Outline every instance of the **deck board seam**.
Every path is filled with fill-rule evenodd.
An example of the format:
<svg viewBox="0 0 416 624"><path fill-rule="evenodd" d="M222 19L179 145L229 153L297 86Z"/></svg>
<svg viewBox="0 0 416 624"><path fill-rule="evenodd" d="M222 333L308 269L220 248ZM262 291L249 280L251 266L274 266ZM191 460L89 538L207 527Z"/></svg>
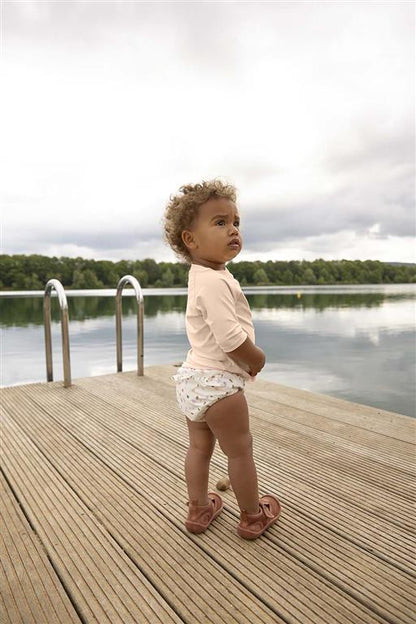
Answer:
<svg viewBox="0 0 416 624"><path fill-rule="evenodd" d="M106 403L105 404L114 408L114 403L106 399L106 397L102 394L97 395L86 388L82 387L82 390L94 397L94 400L99 399ZM128 399L139 405L143 406L143 397L141 400L135 396ZM365 479L363 479L361 475L355 472L354 477L362 483L366 483ZM394 492L394 494L406 501L408 500L408 495L403 495L399 492ZM268 439L267 435L263 433L259 433L258 436L260 440ZM117 407L125 413L131 416L130 412L119 405ZM331 448L325 449L321 452L325 455L331 452ZM256 423L260 420L258 416L254 415L253 421ZM295 453L295 451L288 448L284 447L286 452ZM363 458L370 465L374 461L369 459ZM383 468L387 470L387 465L382 464ZM159 431L160 435L165 437L163 433ZM335 470L329 462L328 464L331 468ZM289 432L294 433L292 430L288 429ZM324 459L320 455L319 459ZM399 474L396 478L399 479Z"/></svg>
<svg viewBox="0 0 416 624"><path fill-rule="evenodd" d="M17 601L14 599L16 606L15 611L21 616L23 620L31 623L36 624L36 604L33 609L26 591L25 592L20 584L18 587L18 596ZM0 536L0 542L4 550L4 561L2 558L1 566L3 570L5 578L5 583L11 588L10 582L14 579L19 579L18 572L16 569L15 564L8 549L6 544L3 545L3 538ZM12 568L11 573L7 574L6 569L2 566L9 561ZM33 586L31 586L31 591L33 594ZM7 593L10 595L10 591Z"/></svg>
<svg viewBox="0 0 416 624"><path fill-rule="evenodd" d="M18 497L18 494L11 483L2 466L0 464L0 472L8 488L8 493L15 502L20 512L29 526L32 536L54 573L61 586L63 593L67 596L68 600L82 624L85 624L81 614L78 612L76 604L74 604L65 584L49 555L36 529ZM60 616L59 611L56 611L55 604L51 601L56 617L56 621L59 622ZM40 576L39 579L46 593L46 588L43 577ZM27 551L30 558L33 564L37 563L33 559L32 553ZM29 575L29 580L36 595L37 593L33 585L32 580ZM66 605L63 605L66 611L67 611Z"/></svg>
<svg viewBox="0 0 416 624"><path fill-rule="evenodd" d="M73 490L72 486L69 484L70 488L89 510L89 511L110 536L114 539L135 567L139 569L160 595L172 608L176 614L183 622L187 622L177 611L175 607L170 604L170 601L152 581L131 556L119 541L102 521L100 517L95 513L83 496ZM41 405L35 403L36 407L41 408L48 418L51 418L61 427L81 446L90 454L94 456L100 463L104 465L125 482L132 489L130 483L123 478L106 463L97 453L87 446L69 430L55 419L54 416L46 412ZM41 454L45 457L54 470L56 470L62 479L68 484L67 480L60 470L55 464L51 462L47 456L29 436L28 436L31 441L36 447ZM170 518L160 510L160 512L169 523L175 524ZM273 613L284 619L282 615L273 608L272 609ZM221 568L229 574L229 570L225 567L219 564ZM259 600L267 607L269 606L260 598ZM184 529L180 529L182 533L185 533ZM218 564L218 563L214 558L210 557L212 559ZM251 594L256 595L250 590L249 590ZM239 584L241 580L237 579ZM197 542L196 546L200 546ZM233 577L235 577L231 574L229 575Z"/></svg>
<svg viewBox="0 0 416 624"><path fill-rule="evenodd" d="M245 584L241 579L218 560L208 551L200 547L201 543L176 524L169 515L160 508L159 512L167 522L173 524L176 528L180 528L181 532L191 539L200 549L222 569L254 596L287 624L291 624L276 608ZM118 539L102 521L89 504L87 500L77 492L77 496L81 499L90 512L105 528L105 529L123 550L132 562L155 588L162 597L182 620L186 622L177 610L174 605L170 604L170 599L166 597L157 585L153 583L152 579L148 577L146 573L131 556L125 549ZM134 485L120 473L115 470L94 450L89 447L73 433L63 425L56 420L53 415L46 413L48 417L53 419L57 425L61 427L81 446L89 453L95 457L98 462L104 465L126 484L131 490L141 493ZM52 464L55 469L66 482L66 479L57 466ZM167 468L160 462L156 462L165 470ZM152 456L148 453L147 457L152 460ZM168 469L169 472L176 477L174 473ZM37 404L38 407L42 407Z"/></svg>
<svg viewBox="0 0 416 624"><path fill-rule="evenodd" d="M125 442L140 452L147 453L141 449L134 444L131 440L119 431L115 434ZM164 434L150 426L151 425L146 425L149 429L168 440L170 442L174 441L176 443L185 448L184 443L178 441L167 436L164 436ZM83 409L83 407L75 397L68 396L68 400L79 409ZM104 396L100 394L99 399L109 408L114 409L114 405L110 402L108 402ZM102 427L109 431L114 432L114 430L104 422L99 418L95 418L96 421L99 422ZM121 406L116 407L124 414L131 417L131 415L125 407ZM353 540L352 540L345 534L342 536L355 544L357 543ZM310 484L309 488L310 487L315 490L319 491L315 484ZM351 504L347 499L343 499L346 504ZM85 388L83 389L86 394L90 394ZM398 528L403 529L400 525L397 524ZM363 511L368 514L368 509ZM385 520L385 518L381 518L381 522ZM163 465L158 461L156 460L159 465ZM329 527L330 531L333 527ZM389 561L386 558L385 561ZM167 466L162 466L165 468ZM300 509L301 513L303 511Z"/></svg>
<svg viewBox="0 0 416 624"><path fill-rule="evenodd" d="M299 561L306 567L325 579L326 582L335 587L345 594L349 595L353 599L385 620L394 624L395 620L391 619L387 619L386 614L381 612L376 608L349 588L341 583L335 582L319 569L310 564L310 562L306 562L289 548L279 544L279 548L281 548L291 557ZM136 490L135 485L130 482L124 475L113 468L93 450L82 442L76 435L65 427L65 425L56 420L53 415L48 414L48 417L53 419L58 426L63 428L73 438L98 460L105 465L111 470L130 488ZM147 454L143 450L136 447L134 443L115 432L104 424L100 423L102 427L121 439L126 443L145 455ZM253 595L257 595L255 591L244 584L244 581L225 567L226 572L230 574L250 591ZM221 561L216 559L210 551L205 549L202 544L198 543L202 550L222 567ZM272 606L265 600L260 595L255 596L262 601L267 606L273 609L278 616L284 619L282 614L274 610ZM167 470L175 477L179 476L175 472L161 463L157 462L164 470ZM171 523L171 516L165 515L161 509L161 514ZM265 539L269 539L274 543L276 543L272 536L264 535ZM237 515L231 510L228 511L237 518ZM151 455L148 455L149 459L156 461ZM391 564L392 562L386 559L387 563ZM369 550L370 554L375 555Z"/></svg>
<svg viewBox="0 0 416 624"><path fill-rule="evenodd" d="M267 607L284 621L290 623L290 620L286 619L283 614L278 611L263 595L263 597L254 590L240 577L231 570L226 567L220 560L216 558L212 552L205 548L201 542L190 536L190 537L207 556L212 559L226 572L231 576L240 584L244 587ZM73 434L69 431L61 423L57 423L72 437L90 453L95 456L97 460L111 470L131 489L136 490L135 484L133 484L120 473L112 468L94 451L88 447ZM386 622L395 624L394 620L387 619L385 614L381 614L370 605L361 600L357 601L355 596L348 592L344 588L329 580L325 579L328 584L335 587L343 593L349 595L355 601L360 603L370 611L374 612ZM170 522L173 520L160 509L160 513ZM304 563L305 567L316 572L310 565ZM298 558L289 553L294 559ZM49 417L54 419L53 416L49 415ZM269 535L264 537L268 539ZM284 547L281 549L287 551ZM139 494L141 491L137 490ZM94 513L92 509L89 510ZM323 576L319 574L317 576Z"/></svg>
<svg viewBox="0 0 416 624"><path fill-rule="evenodd" d="M70 602L82 624L87 624L87 621L83 615L79 610L78 606L72 595L72 594L60 572L59 569L51 558L38 532L26 510L25 506L20 498L18 493L11 482L8 476L0 464L0 471L8 486L12 495L22 512L31 529L36 537L41 548L58 578ZM20 428L17 422L16 425Z"/></svg>
<svg viewBox="0 0 416 624"><path fill-rule="evenodd" d="M154 367L153 375L142 381L141 389L147 397L143 406L132 374L109 376L100 389L99 379L87 379L75 389L62 392L59 382L49 385L49 394L45 384L37 384L33 398L24 389L9 393L9 407L16 416L15 426L25 434L10 440L12 456L6 461L6 469L26 503L36 525L46 520L40 528L46 544L51 546L50 533L54 536L57 528L44 514L53 510L45 496L38 509L30 489L35 483L31 476L37 474L36 462L43 464L44 458L56 473L55 486L57 492L61 492L61 481L82 502L94 528L93 543L103 530L104 539L117 545L119 550L155 591L155 584L140 568L140 562L147 566L149 574L168 592L186 577L164 583L163 574L172 575L175 547L184 544L181 507L185 489L178 457L179 449L185 450L186 445L180 435L178 415L172 407L170 382L162 388L157 376L168 372L168 367ZM307 621L311 615L322 624L335 622L338 617L344 622L400 624L411 621L410 585L406 582L414 577L406 566L411 551L404 551L407 538L402 529L400 514L395 514L400 531L383 527L376 513L384 514L383 521L388 519L388 506L408 490L406 478L401 487L395 485L394 477L396 468L391 467L388 482L382 489L393 494L384 504L377 504L379 489L368 483L370 499L366 508L357 508L358 518L349 530L347 500L341 501L339 509L332 488L327 489L321 506L314 500L319 469L313 476L315 483L303 485L299 480L300 468L284 487L296 524L289 527L283 522L283 544L278 532L270 531L254 551L258 556L253 558L246 549L237 548L236 536L231 535L231 518L238 518L238 511L234 499L230 500L223 518L207 536L189 536L193 546L186 546L186 560L192 552L199 562L208 557L218 568L208 564L217 581L221 578L229 589L239 584L243 593L232 593L228 604L235 605L236 596L243 595L250 613L275 614L284 622ZM272 462L260 457L260 467L265 486L274 487L290 468L283 470L279 461ZM149 526L143 505L156 504L158 515L155 521L158 528L150 547L139 545L147 541ZM159 576L160 555L147 565L142 557L162 546L168 540L161 559L166 558L166 570ZM310 457L306 446L300 450L306 466L319 467L320 457L318 443ZM263 446L267 441L266 433L269 410L256 408ZM284 435L285 461L295 461L293 435ZM178 617L182 622L189 621L189 609L180 616L157 588L157 592L171 610L171 618ZM365 490L359 485L361 469L352 473L351 487L357 482L356 495L360 494L366 501ZM213 459L214 473L224 473L225 459L218 454ZM39 456L31 452L29 461L25 461L23 448L18 450L27 436L27 449L35 448ZM326 485L333 469L327 460L322 468ZM267 573L270 563L277 576L263 588ZM307 533L296 534L300 527L301 532L310 527L316 543L308 545ZM337 554L344 543L346 553L337 573ZM329 422L321 421L331 436L329 407L321 415ZM83 547L75 533L74 540L57 539L63 543ZM393 442L390 450L392 463L401 448ZM42 469L39 473L47 490L48 471ZM374 516L374 529L366 531L364 524ZM377 426L375 413L369 416L368 427ZM122 571L130 581L134 576L125 565ZM352 413L348 422L347 413L342 423L354 427ZM166 493L160 504L157 496L160 486ZM349 467L346 455L339 465L339 469ZM322 592L321 597L312 599L314 587ZM368 589L360 590L360 584L368 577ZM388 579L390 569L393 583L403 583L392 588ZM63 571L72 575L73 568L64 564ZM18 404L19 398L23 409L14 409L13 400ZM187 576L196 568L185 565ZM357 433L357 445L366 438ZM283 584L278 580L283 572L287 579ZM124 614L130 603L123 598ZM62 566L62 553L58 554L57 564ZM75 500L71 513L79 509ZM152 478L157 484L157 491L153 491ZM74 422L66 417L67 413L74 415ZM395 421L389 422L377 428L382 429ZM180 610L184 598L177 601ZM104 401L94 407L94 400ZM65 504L72 504L65 494ZM345 441L348 437L332 436ZM368 466L376 460L369 457ZM280 562L274 559L280 551ZM335 433L341 429L334 423ZM336 515L345 514L346 521ZM319 424L319 418L313 420L314 425ZM174 493L180 492L180 502ZM106 566L111 561L106 554ZM43 437L49 428L50 436ZM31 426L31 415L36 420ZM40 546L45 547L38 535ZM120 499L123 511L120 516ZM342 478L340 473L332 478ZM325 537L323 545L318 540ZM210 587L215 591L215 581ZM93 613L84 608L83 613ZM116 393L111 401L111 392ZM230 576L227 582L224 573Z"/></svg>
<svg viewBox="0 0 416 624"><path fill-rule="evenodd" d="M150 425L145 425L151 430L170 442L173 440L184 448L186 448L185 444L175 440L171 437L156 429ZM110 408L114 409L114 404L106 399L105 395L101 394L97 397ZM403 529L403 525L396 519L390 519L389 522L394 526L400 529ZM357 501L353 504L364 513L368 514L369 510L362 506ZM72 404L81 409L83 407L76 401L75 397L67 397ZM131 413L123 406L116 407L124 414L131 417ZM344 504L351 505L351 501L344 497L339 493L337 493L337 497L344 501ZM375 511L373 511L374 516L378 518L382 523L387 519ZM116 434L127 443L134 446L132 442L126 437L120 433ZM313 480L309 485L309 486L317 491L321 489ZM101 426L108 430L113 431L106 423L98 419ZM93 393L89 392L86 388L82 388L86 394L91 394L95 398L98 396ZM134 400L137 404L141 404L139 400L134 398ZM141 452L146 453L143 449L135 448ZM360 481L363 485L367 482L364 481ZM263 434L260 438L266 439ZM403 514L405 514L407 510L403 510ZM257 460L261 463L261 459ZM74 398L74 401L70 400ZM161 466L162 464L158 461Z"/></svg>
<svg viewBox="0 0 416 624"><path fill-rule="evenodd" d="M389 469L387 465L371 458L360 458L363 463L363 468L359 472L355 472L352 478L358 482L363 484L370 483L374 486L374 479L367 479L363 476L364 464L368 464L369 467L374 462L381 466L382 472L386 472ZM318 459L326 463L330 469L336 473L337 469L333 464L333 460L334 450L329 441L324 448L316 450L319 455ZM405 493L395 490L394 495L406 502L415 500L411 493ZM256 431L256 438L267 441L270 439L264 431ZM253 421L260 427L259 423L263 422L258 414L253 414ZM281 428L292 434L297 434L299 433L287 428L283 427ZM353 452L352 449L343 449L346 458L349 453ZM287 447L284 447L286 452L296 453L294 451ZM132 400L139 404L141 402L136 397L132 397ZM305 438L303 444L307 444L307 438ZM407 508L403 513L407 516ZM406 472L409 476L413 476L410 473ZM399 480L400 476L398 473L397 480ZM401 469L400 473L404 473ZM378 485L379 489L382 486ZM396 467L394 470L398 470Z"/></svg>
<svg viewBox="0 0 416 624"><path fill-rule="evenodd" d="M247 395L251 394L266 401L276 402L290 408L324 418L329 421L335 421L341 424L352 426L357 429L375 434L405 444L412 444L412 443L390 435L385 433L364 427L358 424L350 425L352 424L334 416L329 416L313 411L307 411L306 409L297 407L290 403L285 403L278 400L268 393L268 389L257 388L251 384L247 387ZM346 410L349 405L360 409L376 410L380 413L402 418L405 424L413 424L413 418L402 414L397 414L393 412L387 412L381 408L346 401L330 395L323 395L320 401L316 399L322 395L307 391L310 397L303 397L310 400L317 405L328 405L328 400L333 400L335 408L340 400L346 406L338 408ZM167 379L162 377L158 377L157 382L163 383L166 387L172 387L172 383ZM259 380L263 382L270 384L270 388L276 392L280 385L266 380ZM156 381L153 376L145 373L148 378L154 382ZM302 391L298 389L289 387L289 390L298 391L300 394ZM267 393L267 397L263 396L262 392ZM125 382L130 381L126 376ZM390 426L394 431L394 424ZM165 365L167 367L174 365ZM309 425L312 428L316 428Z"/></svg>
<svg viewBox="0 0 416 624"><path fill-rule="evenodd" d="M311 437L316 440L316 436L308 435L307 431L303 432L294 427L289 426L289 424L299 425L300 428L310 429L325 434L328 438L328 445L331 439L339 440L345 444L345 450L347 451L349 447L357 446L361 448L365 451L368 447L358 442L350 443L348 439L335 433L323 432L317 427L294 421L291 421L290 418L280 415L279 419L287 421L288 425L282 423L278 423L278 427L286 431L298 434L304 436L305 440ZM414 478L414 473L402 465L396 463L394 466L395 469ZM288 405L291 409L308 415L309 412L301 408ZM273 413L265 409L252 406L257 411L273 415ZM371 461L375 461L387 468L392 464L387 464L380 460L371 458ZM173 390L171 384L161 381L167 389ZM89 391L89 383L77 386ZM126 386L132 382L129 378L121 380ZM413 448L415 445L410 442L398 441L402 444L406 444ZM139 401L139 399L134 396L130 396L129 399ZM263 421L253 413L253 419ZM149 378L152 384L158 383L153 378ZM268 419L265 421L270 425L275 424ZM247 392L247 397L250 403L250 392ZM150 392L149 388L144 388L146 392ZM412 453L411 458L414 458ZM333 419L328 419L329 421Z"/></svg>
<svg viewBox="0 0 416 624"><path fill-rule="evenodd" d="M264 539L269 540L277 545L291 557L294 559L298 560L307 568L324 577L327 582L352 598L367 608L375 612L380 617L385 619L390 622L394 623L396 620L388 620L385 614L381 612L366 601L340 583L335 582L325 574L322 574L320 570L298 556L297 553L277 542L272 536L265 534ZM135 485L133 484L119 472L111 468L129 487L136 489ZM204 548L203 544L199 544L204 551L220 565L222 565L220 560L217 560L209 550ZM160 463L161 467L170 472L173 476L177 477L177 473L176 473ZM145 454L142 450L134 446L134 444L123 438L124 442L128 443L142 453ZM238 518L238 514L227 508L227 511L236 518ZM241 584L245 585L243 580L236 575L235 577ZM255 596L256 592L246 586ZM231 570L225 569L230 573L234 576L234 575ZM282 614L276 613L281 617L283 618ZM263 601L267 606L267 601ZM105 461L104 463L109 467L109 466ZM149 458L154 460L150 455ZM165 517L170 520L169 516ZM114 430L110 432L114 434ZM118 434L117 437L121 437ZM97 455L99 459L101 458Z"/></svg>
<svg viewBox="0 0 416 624"><path fill-rule="evenodd" d="M59 544L62 550L68 558L69 559L70 559L69 554L67 548L67 546L61 542ZM72 590L68 587L67 593L72 603ZM69 575L74 583L76 583L75 579L73 577L73 573L69 571ZM61 522L57 521L56 522L57 527L62 530ZM90 577L91 579L93 575L90 573ZM33 511L34 516L36 516L35 512ZM86 565L86 569L90 572L87 567ZM88 583L84 583L88 586L89 588ZM36 488L34 488L34 491L36 491Z"/></svg>
<svg viewBox="0 0 416 624"><path fill-rule="evenodd" d="M341 424L345 424L345 421L336 417L336 415L329 417L322 415L317 411L312 410L308 411L305 409L297 407L290 403L287 403L279 399L279 400L270 396L265 397L261 392L262 391L250 388L249 392L254 396L261 399L287 407L291 409L295 409L306 413L310 413L316 416L326 417L331 421L335 421ZM366 428L361 425L355 424L354 427L363 431L370 431L377 434L378 436L398 441L406 445L411 443L384 432L376 431ZM311 428L315 429L316 427L309 425ZM355 404L351 404L360 406L360 404ZM411 417L403 417L411 419Z"/></svg>
<svg viewBox="0 0 416 624"><path fill-rule="evenodd" d="M20 426L10 414L9 416L13 421L15 426L22 431L29 441L36 449L39 454L46 460L45 464L49 467L49 470L56 471L59 475L69 492L84 504L84 502L65 477L60 472L38 445ZM82 562L82 566L88 571L89 579L93 580L97 587L101 588L103 595L105 595L104 589L102 588L100 579L96 579L89 567L89 563L85 562ZM94 519L101 528L104 533L109 535L107 529L103 524L100 518L98 518L94 513ZM129 611L129 607L126 602L122 602L123 609L130 614L131 618L135 616ZM91 542L91 545L99 560L103 561L102 555L97 551L95 546ZM67 593L70 597L73 603L71 589L66 589ZM85 578L83 577L86 585L89 587L90 591L92 591ZM146 601L150 610L154 611L151 605ZM62 549L66 550L66 546L61 542ZM69 516L73 519L72 510L71 508ZM112 553L109 553L110 559L114 560ZM126 588L126 595L130 598L129 592ZM42 406L37 405L37 407L43 410ZM137 565L133 564L134 569L137 569ZM122 571L121 569L121 574L126 574ZM71 578L73 574L69 572ZM124 549L122 547L123 553L125 553ZM130 556L128 558L131 564ZM111 606L115 606L113 602ZM81 533L83 530L81 526ZM183 622L182 618L179 619ZM157 592L160 596L159 591ZM46 415L48 415L46 411Z"/></svg>
<svg viewBox="0 0 416 624"><path fill-rule="evenodd" d="M325 435L325 441L330 445L331 439L339 440L345 443L340 447L347 452L351 448L357 448L365 451L368 447L358 442L350 443L348 439L328 432L323 432ZM416 475L412 472L407 468L397 463L393 468L397 471L413 477ZM371 458L371 462L379 464L387 469L390 465L382 461L382 459ZM266 414L274 415L266 408L259 408L254 405L252 406L256 411L260 411ZM286 427L279 424L279 427L287 431L301 433L290 427ZM302 434L306 438L311 437L311 439L315 439L315 437L306 435L307 433ZM315 431L322 431L315 427L309 427ZM267 424L272 424L270 420L266 420ZM297 408L292 408L298 411L304 411ZM291 419L285 419L289 421ZM254 415L254 417L259 418Z"/></svg>
<svg viewBox="0 0 416 624"><path fill-rule="evenodd" d="M170 600L166 598L141 567L131 557L119 541L103 523L99 516L94 512L86 502L73 487L58 467L53 463L49 459L42 449L32 437L28 436L31 441L47 463L54 469L69 489L81 500L104 530L117 544L133 564L152 586L175 613L180 620L184 622L182 617L174 605L170 604ZM65 581L60 577L59 573L50 557L37 532L26 512L24 512L31 526L41 542L43 547L63 586L74 607L77 611L77 615L80 617L82 624L86 624L87 621L83 618L82 614L78 612L76 603L73 600L65 585ZM21 508L24 508L17 496L12 487L13 493ZM36 406L44 411L43 407L36 404ZM10 481L5 474L6 479L10 486ZM44 413L49 417L52 417L46 412ZM77 440L78 444L81 441ZM19 428L21 427L16 423Z"/></svg>

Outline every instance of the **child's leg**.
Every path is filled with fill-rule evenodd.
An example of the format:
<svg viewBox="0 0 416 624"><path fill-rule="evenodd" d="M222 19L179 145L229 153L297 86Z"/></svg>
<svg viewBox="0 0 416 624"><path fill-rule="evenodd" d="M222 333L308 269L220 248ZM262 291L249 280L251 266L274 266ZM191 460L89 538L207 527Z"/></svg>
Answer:
<svg viewBox="0 0 416 624"><path fill-rule="evenodd" d="M208 426L206 422L195 422L187 419L188 430L189 434L189 446L186 457L185 464L185 473L188 491L189 501L193 501L198 505L205 505L209 502L207 497L208 491L209 466L215 443L215 437Z"/></svg>
<svg viewBox="0 0 416 624"><path fill-rule="evenodd" d="M252 452L252 438L249 427L249 417L248 408L244 392L240 391L232 395L220 400L208 409L205 415L206 421L211 430L219 442L221 448L228 458L228 467L230 480L240 508L248 513L253 514L259 512L259 499L257 475Z"/></svg>

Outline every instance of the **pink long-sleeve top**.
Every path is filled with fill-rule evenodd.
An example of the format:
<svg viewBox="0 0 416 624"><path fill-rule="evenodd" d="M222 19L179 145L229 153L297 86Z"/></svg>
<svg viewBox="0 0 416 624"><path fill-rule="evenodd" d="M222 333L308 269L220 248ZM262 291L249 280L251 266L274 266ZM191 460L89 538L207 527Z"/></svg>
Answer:
<svg viewBox="0 0 416 624"><path fill-rule="evenodd" d="M227 269L221 270L216 270L193 263L190 268L188 280L188 296L186 314L186 331L191 348L188 352L184 364L193 368L202 369L218 369L240 374L247 380L254 380L251 376L226 354L241 346L248 336L255 343L255 335L250 308L246 298L242 291L239 283Z"/></svg>

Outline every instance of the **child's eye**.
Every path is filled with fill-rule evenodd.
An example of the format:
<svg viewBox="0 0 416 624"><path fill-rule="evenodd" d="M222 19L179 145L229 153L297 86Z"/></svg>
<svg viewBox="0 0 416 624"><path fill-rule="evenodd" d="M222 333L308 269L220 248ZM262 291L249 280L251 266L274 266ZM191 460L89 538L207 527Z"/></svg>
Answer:
<svg viewBox="0 0 416 624"><path fill-rule="evenodd" d="M225 220L223 219L216 221L217 226L218 225L225 225ZM240 221L235 221L234 224L237 227L241 226L240 225Z"/></svg>

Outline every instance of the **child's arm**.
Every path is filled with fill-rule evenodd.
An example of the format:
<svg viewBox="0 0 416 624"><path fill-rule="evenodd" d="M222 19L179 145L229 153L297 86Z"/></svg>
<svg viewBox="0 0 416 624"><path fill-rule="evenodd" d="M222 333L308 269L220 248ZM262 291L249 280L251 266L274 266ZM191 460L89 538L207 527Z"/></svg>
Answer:
<svg viewBox="0 0 416 624"><path fill-rule="evenodd" d="M254 344L248 336L246 339L239 347L232 351L226 354L239 364L242 368L247 369L250 375L253 376L257 375L261 370L265 363L265 355L262 349L261 349Z"/></svg>

